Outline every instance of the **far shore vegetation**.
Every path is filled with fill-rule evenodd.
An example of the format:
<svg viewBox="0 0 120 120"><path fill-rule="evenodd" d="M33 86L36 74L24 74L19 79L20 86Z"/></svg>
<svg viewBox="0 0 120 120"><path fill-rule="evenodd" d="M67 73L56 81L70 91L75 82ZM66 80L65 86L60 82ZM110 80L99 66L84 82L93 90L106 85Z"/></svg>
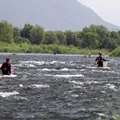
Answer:
<svg viewBox="0 0 120 120"><path fill-rule="evenodd" d="M93 54L95 55L99 53L100 52L105 53L103 54L108 54L108 50L104 49L101 50L97 49L79 49L76 47L71 45L69 46L61 45L57 45L53 44L47 45L39 44L41 45L33 45L25 43L16 44L14 43L10 44L8 43L0 42L0 52L5 53L9 53L7 52L12 53L43 53L58 54L83 54L88 55Z"/></svg>
<svg viewBox="0 0 120 120"><path fill-rule="evenodd" d="M120 56L120 31L110 31L106 28L103 26L92 25L88 27L86 27L81 31L74 31L70 30L64 31L56 31L48 30L50 31L45 31L43 27L38 25L25 24L23 28L19 28L14 26L6 21L0 21L0 52L4 52L23 53L48 53L67 54L97 54L100 52L112 56Z"/></svg>

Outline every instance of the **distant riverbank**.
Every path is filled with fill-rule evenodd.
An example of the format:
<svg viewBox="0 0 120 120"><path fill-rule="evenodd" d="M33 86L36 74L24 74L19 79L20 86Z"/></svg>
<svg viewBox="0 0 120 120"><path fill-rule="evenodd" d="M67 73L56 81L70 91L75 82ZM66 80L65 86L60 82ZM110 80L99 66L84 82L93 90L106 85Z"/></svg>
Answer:
<svg viewBox="0 0 120 120"><path fill-rule="evenodd" d="M44 44L37 45L33 45L25 43L24 44L20 43L22 44L16 44L12 43L14 44L5 43L1 42L0 45L0 52L3 53L1 52L6 53L44 53L59 54L83 54L87 55L94 54L94 55L100 53L98 52L102 52L103 54L107 54L110 52L107 50L103 49L101 50L95 49L89 50L91 49L80 49L71 45L70 46L54 45L53 44L49 45L42 45Z"/></svg>

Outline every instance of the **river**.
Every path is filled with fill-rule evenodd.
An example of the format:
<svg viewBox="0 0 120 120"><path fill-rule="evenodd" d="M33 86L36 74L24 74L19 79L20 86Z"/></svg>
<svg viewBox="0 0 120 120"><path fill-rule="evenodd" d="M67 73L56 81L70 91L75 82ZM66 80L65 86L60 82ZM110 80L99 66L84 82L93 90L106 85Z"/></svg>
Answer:
<svg viewBox="0 0 120 120"><path fill-rule="evenodd" d="M112 108L120 116L120 58L116 58L112 57L112 58L105 56L109 61L107 68L100 68L102 69L97 68L95 61L96 56L91 56L89 59L81 55L61 55L55 54L57 55L47 54L22 54L18 53L14 54L10 53L2 54L1 52L0 57L1 64L7 57L10 57L13 73L18 76L4 77L0 76L0 120L102 120L107 119L109 120L113 118L113 113L111 112Z"/></svg>

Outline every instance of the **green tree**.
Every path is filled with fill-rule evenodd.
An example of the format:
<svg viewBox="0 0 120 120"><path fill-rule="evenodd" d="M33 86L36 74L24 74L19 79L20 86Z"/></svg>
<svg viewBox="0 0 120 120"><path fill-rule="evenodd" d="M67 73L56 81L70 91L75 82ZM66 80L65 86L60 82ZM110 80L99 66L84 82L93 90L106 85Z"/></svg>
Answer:
<svg viewBox="0 0 120 120"><path fill-rule="evenodd" d="M59 41L55 32L53 31L47 31L45 35L45 37L42 43L47 44L59 44Z"/></svg>
<svg viewBox="0 0 120 120"><path fill-rule="evenodd" d="M69 30L65 32L66 36L67 45L71 45L78 46L79 45L78 42L79 44L77 36L77 32L73 32L70 30Z"/></svg>
<svg viewBox="0 0 120 120"><path fill-rule="evenodd" d="M41 42L41 40L42 42L45 36L44 28L40 26L36 25L30 30L30 37L31 35L30 42L33 44L38 44L38 46Z"/></svg>
<svg viewBox="0 0 120 120"><path fill-rule="evenodd" d="M78 32L73 32L73 37L74 35L73 40L73 44L74 46L78 46L81 47L80 42L81 44L81 39L80 35L81 36L80 34L81 32L76 31Z"/></svg>
<svg viewBox="0 0 120 120"><path fill-rule="evenodd" d="M11 43L13 42L13 28L11 24L6 21L1 21L0 24L0 41Z"/></svg>
<svg viewBox="0 0 120 120"><path fill-rule="evenodd" d="M16 27L14 27L13 30L13 37L15 44L17 40L18 39L20 38L20 29Z"/></svg>
<svg viewBox="0 0 120 120"><path fill-rule="evenodd" d="M29 40L26 38L24 38L20 36L18 38L17 36L14 40L14 42L18 44L23 43L25 43L30 44Z"/></svg>
<svg viewBox="0 0 120 120"><path fill-rule="evenodd" d="M103 43L104 46L103 47L107 49L112 50L118 47L118 45L116 41L116 39L112 38L106 38L104 41L104 45Z"/></svg>
<svg viewBox="0 0 120 120"><path fill-rule="evenodd" d="M84 36L83 32L79 31L77 33L77 39L79 48L83 47L82 46L82 41Z"/></svg>
<svg viewBox="0 0 120 120"><path fill-rule="evenodd" d="M115 39L116 43L120 45L120 37L119 32L113 31L112 31L110 35L110 38Z"/></svg>
<svg viewBox="0 0 120 120"><path fill-rule="evenodd" d="M56 31L56 34L60 44L62 45L66 45L66 34L65 36L64 32L60 31Z"/></svg>
<svg viewBox="0 0 120 120"><path fill-rule="evenodd" d="M20 29L17 27L13 27L13 37L15 38L20 36Z"/></svg>
<svg viewBox="0 0 120 120"><path fill-rule="evenodd" d="M104 46L105 42L103 42L107 39L105 38L110 38L110 32L107 30L108 29L103 26L97 26L96 29L96 33L98 34L99 46L100 48L104 48Z"/></svg>
<svg viewBox="0 0 120 120"><path fill-rule="evenodd" d="M72 45L73 44L74 36L72 31L70 30L69 30L65 32L66 36L67 45Z"/></svg>
<svg viewBox="0 0 120 120"><path fill-rule="evenodd" d="M104 45L107 37L108 39L110 37L110 33L107 29L106 27L105 29L105 27L101 25L99 26L95 25L91 25L89 28L87 27L84 28L83 31L83 40L87 38L85 38L84 37L86 37L86 33L90 32L91 33L95 34L95 37L97 34L97 38L99 42L99 45L96 46L96 48L104 48L105 45Z"/></svg>
<svg viewBox="0 0 120 120"><path fill-rule="evenodd" d="M21 37L30 39L31 37L30 32L33 27L33 25L27 24L25 24L23 29L21 31Z"/></svg>
<svg viewBox="0 0 120 120"><path fill-rule="evenodd" d="M92 49L93 47L93 49L97 48L99 43L98 39L98 35L91 32L87 32L87 34L86 32L82 41L82 46L83 48L87 48Z"/></svg>

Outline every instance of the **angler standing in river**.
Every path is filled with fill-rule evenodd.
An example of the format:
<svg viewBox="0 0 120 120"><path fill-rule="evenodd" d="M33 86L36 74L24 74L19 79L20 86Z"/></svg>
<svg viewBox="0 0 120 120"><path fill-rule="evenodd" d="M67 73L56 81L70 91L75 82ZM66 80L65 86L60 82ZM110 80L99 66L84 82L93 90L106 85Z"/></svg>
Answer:
<svg viewBox="0 0 120 120"><path fill-rule="evenodd" d="M108 61L106 60L102 57L102 53L99 53L99 56L95 59L96 63L97 61L98 67L103 67L103 61Z"/></svg>
<svg viewBox="0 0 120 120"><path fill-rule="evenodd" d="M6 62L3 63L0 69L2 70L2 74L5 75L10 75L11 73L11 68L10 59L8 58L6 58Z"/></svg>

